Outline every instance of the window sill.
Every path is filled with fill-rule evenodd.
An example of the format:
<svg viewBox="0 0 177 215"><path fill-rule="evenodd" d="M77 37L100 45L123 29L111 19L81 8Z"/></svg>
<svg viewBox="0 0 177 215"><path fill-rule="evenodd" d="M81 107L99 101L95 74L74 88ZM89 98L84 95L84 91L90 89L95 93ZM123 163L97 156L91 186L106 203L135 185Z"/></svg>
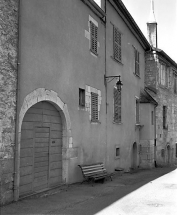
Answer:
<svg viewBox="0 0 177 215"><path fill-rule="evenodd" d="M159 84L159 87L165 90L169 90L169 87Z"/></svg>
<svg viewBox="0 0 177 215"><path fill-rule="evenodd" d="M140 130L141 129L145 126L140 124L135 124L135 130L138 129Z"/></svg>
<svg viewBox="0 0 177 215"><path fill-rule="evenodd" d="M139 75L135 73L133 73L137 78L141 79L140 75Z"/></svg>
<svg viewBox="0 0 177 215"><path fill-rule="evenodd" d="M123 66L124 64L120 61L116 60L113 56L110 56L112 60L113 60L119 64Z"/></svg>
<svg viewBox="0 0 177 215"><path fill-rule="evenodd" d="M91 121L93 120L89 121L92 123L90 124L101 124L101 122L99 121Z"/></svg>
<svg viewBox="0 0 177 215"><path fill-rule="evenodd" d="M115 160L121 159L120 158L120 156L115 156Z"/></svg>
<svg viewBox="0 0 177 215"><path fill-rule="evenodd" d="M90 48L90 54L97 58L98 57L98 53L93 52Z"/></svg>
<svg viewBox="0 0 177 215"><path fill-rule="evenodd" d="M124 124L121 122L117 122L113 121L113 124L120 125Z"/></svg>

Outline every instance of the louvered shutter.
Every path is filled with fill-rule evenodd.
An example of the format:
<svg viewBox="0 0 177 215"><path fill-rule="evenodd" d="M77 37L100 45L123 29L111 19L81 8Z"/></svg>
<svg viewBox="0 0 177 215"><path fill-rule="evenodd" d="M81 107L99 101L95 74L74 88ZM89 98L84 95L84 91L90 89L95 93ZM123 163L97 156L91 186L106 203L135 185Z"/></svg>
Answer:
<svg viewBox="0 0 177 215"><path fill-rule="evenodd" d="M90 40L91 44L90 45L90 50L95 54L97 54L98 49L97 44L98 40L97 42L98 34L98 28L94 23L90 21L90 38L91 36Z"/></svg>
<svg viewBox="0 0 177 215"><path fill-rule="evenodd" d="M140 76L139 62L139 53L135 48L135 74L139 76Z"/></svg>
<svg viewBox="0 0 177 215"><path fill-rule="evenodd" d="M114 87L114 122L119 123L121 122L121 90L120 92L116 89Z"/></svg>
<svg viewBox="0 0 177 215"><path fill-rule="evenodd" d="M98 121L98 94L92 92L91 95L91 121L96 122Z"/></svg>
<svg viewBox="0 0 177 215"><path fill-rule="evenodd" d="M139 104L139 100L136 100L136 124L139 124L140 122L140 113Z"/></svg>
<svg viewBox="0 0 177 215"><path fill-rule="evenodd" d="M114 54L114 59L115 59L121 62L122 60L121 45L121 34L116 27L112 28L114 29L114 34L113 32L114 36L113 44Z"/></svg>
<svg viewBox="0 0 177 215"><path fill-rule="evenodd" d="M175 73L174 78L174 93L177 93L177 75Z"/></svg>
<svg viewBox="0 0 177 215"><path fill-rule="evenodd" d="M167 128L166 124L167 116L167 107L165 106L163 106L163 128L166 129Z"/></svg>

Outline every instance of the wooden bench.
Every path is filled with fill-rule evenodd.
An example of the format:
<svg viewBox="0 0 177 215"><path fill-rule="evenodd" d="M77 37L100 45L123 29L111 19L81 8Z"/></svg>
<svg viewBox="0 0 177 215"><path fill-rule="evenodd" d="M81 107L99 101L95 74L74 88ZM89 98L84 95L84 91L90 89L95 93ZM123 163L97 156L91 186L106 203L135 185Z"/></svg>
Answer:
<svg viewBox="0 0 177 215"><path fill-rule="evenodd" d="M103 164L104 163L95 163L97 164L87 165L78 165L81 169L83 176L86 182L87 181L92 181L94 182L98 180L103 179L104 182L104 179L110 177L110 178L112 182L112 174L107 173L107 172Z"/></svg>

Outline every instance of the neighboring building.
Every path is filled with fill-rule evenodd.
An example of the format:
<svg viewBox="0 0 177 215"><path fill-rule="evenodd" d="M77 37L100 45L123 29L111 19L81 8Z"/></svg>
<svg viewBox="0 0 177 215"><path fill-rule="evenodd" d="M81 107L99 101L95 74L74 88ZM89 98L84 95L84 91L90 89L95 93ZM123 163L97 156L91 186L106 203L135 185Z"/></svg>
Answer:
<svg viewBox="0 0 177 215"><path fill-rule="evenodd" d="M157 103L145 88L144 84L145 74L145 52L150 51L151 47L122 2L117 0L100 1L86 0L61 1L49 0L18 0L9 2L15 7L12 25L15 31L8 31L7 34L14 33L15 46L8 44L14 51L8 63L13 59L11 74L14 85L11 96L13 106L5 106L7 101L3 101L4 113L13 108L13 118L8 113L7 118L14 119L7 123L3 122L2 134L8 133L12 139L2 139L1 147L4 154L2 160L9 159L9 166L4 166L2 177L2 203L18 199L28 195L58 186L62 184L78 182L83 179L78 164L89 164L103 161L108 172L112 172L117 168L123 168L128 172L131 168L146 167L154 167L154 161L155 122L152 123ZM117 80L114 76L119 76L123 84L122 90L118 91L115 87ZM5 7L0 10L7 12L10 6L4 2ZM4 144L10 147L8 152L3 148ZM16 88L17 90L17 118L16 115ZM14 130L16 130L16 139L14 147ZM18 89L17 86L17 63L18 61ZM17 42L19 38L18 55L17 59ZM17 24L17 15L19 15L19 26ZM5 90L5 81L1 87ZM16 34L19 27L19 35ZM14 122L16 116L16 128ZM7 24L9 19L5 19Z"/></svg>
<svg viewBox="0 0 177 215"><path fill-rule="evenodd" d="M114 171L115 168L120 167L124 168L126 172L129 168L146 167L150 167L154 166L154 158L149 159L149 153L146 149L140 153L141 146L149 150L154 145L155 133L150 133L146 134L150 126L151 129L151 123L147 120L143 118L144 111L143 107L151 104L153 109L157 106L149 100L148 103L141 104L141 93L144 88L145 55L145 51L150 50L150 46L131 16L121 1L116 1L110 0L106 2L106 24L106 71L105 75L108 76L120 75L123 83L122 91L118 93L115 89L116 80L109 82L111 78L107 80L106 87L106 94L107 140L106 144L107 150L107 162L108 170ZM146 116L151 117L151 110L147 108ZM143 126L145 122L147 126Z"/></svg>
<svg viewBox="0 0 177 215"><path fill-rule="evenodd" d="M0 202L9 202L13 200L14 163L15 143L15 130L16 112L17 76L17 60L18 34L18 0L5 1L7 0L0 0L0 26L1 30L0 39L0 92Z"/></svg>
<svg viewBox="0 0 177 215"><path fill-rule="evenodd" d="M151 1L151 10L149 22L147 23L148 31L148 35L149 41L152 46L152 51L146 52L146 66L145 83L147 87L147 90L151 95L157 102L158 106L156 110L156 144L155 148L156 154L155 153L157 165L166 165L171 164L177 161L177 114L177 64L163 51L157 48L157 23L155 19L153 1Z"/></svg>

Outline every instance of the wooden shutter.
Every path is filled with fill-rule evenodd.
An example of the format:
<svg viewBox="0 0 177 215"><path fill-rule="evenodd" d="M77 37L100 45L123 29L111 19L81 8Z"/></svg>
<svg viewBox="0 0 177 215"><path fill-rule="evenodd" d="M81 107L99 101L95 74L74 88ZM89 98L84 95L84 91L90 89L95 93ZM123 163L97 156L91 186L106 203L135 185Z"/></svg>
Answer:
<svg viewBox="0 0 177 215"><path fill-rule="evenodd" d="M121 62L122 61L121 46L121 34L116 27L112 28L115 29L112 31L114 31L113 35L114 35L113 45L114 53L114 59L115 59Z"/></svg>
<svg viewBox="0 0 177 215"><path fill-rule="evenodd" d="M139 124L140 122L140 112L139 105L139 101L140 100L136 99L136 124Z"/></svg>
<svg viewBox="0 0 177 215"><path fill-rule="evenodd" d="M177 75L175 73L174 76L174 93L177 93Z"/></svg>
<svg viewBox="0 0 177 215"><path fill-rule="evenodd" d="M97 44L98 40L97 42L98 38L97 40L98 36L98 28L94 23L90 21L90 42L91 42L90 46L90 50L95 54L97 54L98 49Z"/></svg>
<svg viewBox="0 0 177 215"><path fill-rule="evenodd" d="M176 145L176 159L177 157L177 143Z"/></svg>
<svg viewBox="0 0 177 215"><path fill-rule="evenodd" d="M96 122L98 121L98 94L92 92L91 95L91 121Z"/></svg>
<svg viewBox="0 0 177 215"><path fill-rule="evenodd" d="M119 123L121 122L121 90L120 92L116 89L114 87L114 122Z"/></svg>
<svg viewBox="0 0 177 215"><path fill-rule="evenodd" d="M135 74L139 76L140 76L139 62L139 52L135 49L134 48L135 56Z"/></svg>
<svg viewBox="0 0 177 215"><path fill-rule="evenodd" d="M167 128L166 124L167 116L167 107L165 106L163 106L163 128L166 129Z"/></svg>

